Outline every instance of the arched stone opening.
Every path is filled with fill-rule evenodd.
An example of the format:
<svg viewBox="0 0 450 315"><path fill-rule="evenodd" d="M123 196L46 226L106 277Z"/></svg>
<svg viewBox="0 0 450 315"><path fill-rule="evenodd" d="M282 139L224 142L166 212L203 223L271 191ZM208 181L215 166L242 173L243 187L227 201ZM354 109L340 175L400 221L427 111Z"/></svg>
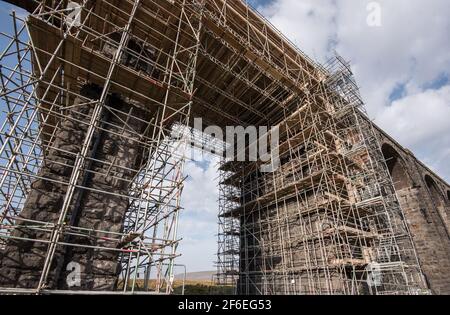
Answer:
<svg viewBox="0 0 450 315"><path fill-rule="evenodd" d="M393 180L394 184L396 190L400 190L408 188L412 186L412 181L406 170L404 166L404 162L399 154L393 147L388 144L384 144L382 147L382 151L388 167L389 172Z"/></svg>
<svg viewBox="0 0 450 315"><path fill-rule="evenodd" d="M450 190L448 191L447 192L447 201L450 202Z"/></svg>
<svg viewBox="0 0 450 315"><path fill-rule="evenodd" d="M438 187L436 183L431 176L427 175L425 175L425 182L430 192L433 199L437 206L439 206L443 204L444 199L442 193L440 192Z"/></svg>
<svg viewBox="0 0 450 315"><path fill-rule="evenodd" d="M447 216L445 208L446 208L446 204L444 192L440 190L434 179L430 176L429 175L425 175L424 179L427 187L429 191L431 198L440 220L445 228L447 233L447 236L449 236L449 228L446 222L447 222Z"/></svg>

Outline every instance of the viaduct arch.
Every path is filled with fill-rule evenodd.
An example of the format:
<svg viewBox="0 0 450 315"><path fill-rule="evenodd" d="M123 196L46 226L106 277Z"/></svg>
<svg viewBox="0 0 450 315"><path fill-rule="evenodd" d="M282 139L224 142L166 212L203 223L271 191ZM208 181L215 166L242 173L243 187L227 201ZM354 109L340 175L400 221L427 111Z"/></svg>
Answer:
<svg viewBox="0 0 450 315"><path fill-rule="evenodd" d="M275 172L267 174L260 170L261 160L250 163L227 161L222 165L218 276L221 284L234 284L241 294L377 294L422 293L430 289L437 293L449 293L449 252L445 203L436 199L439 191L447 191L450 187L368 120L359 109L364 105L355 86L349 65L339 55L323 68L306 56L260 15L242 1L166 0L75 1L79 8L75 18L66 12L65 2L8 0L30 11L26 28L16 29L7 53L2 56L2 64L7 64L8 57L19 55L18 66L7 71L2 99L11 109L11 118L5 121L2 131L1 217L0 286L26 293L50 293L56 290L134 292L138 273L149 275L155 270L158 277L156 292L172 293L172 279L177 243L176 228L182 184L183 159L172 146L186 133L193 134L193 117L202 117L205 123L220 126L276 126L280 133L277 149L281 164ZM81 277L75 288L67 281L75 270ZM377 275L376 265L383 267L381 281ZM25 34L32 40L28 44L21 40ZM429 282L423 282L422 269Z"/></svg>

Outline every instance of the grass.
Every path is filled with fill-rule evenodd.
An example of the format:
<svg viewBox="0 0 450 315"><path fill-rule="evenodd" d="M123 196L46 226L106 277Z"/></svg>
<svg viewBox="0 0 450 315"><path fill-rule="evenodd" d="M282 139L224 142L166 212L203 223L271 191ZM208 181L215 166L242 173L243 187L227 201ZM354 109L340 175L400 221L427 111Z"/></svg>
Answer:
<svg viewBox="0 0 450 315"><path fill-rule="evenodd" d="M184 295L229 295L233 294L233 288L225 286L219 286L215 285L212 281L204 280L186 280L185 282ZM183 280L175 280L173 285L174 289L174 295L181 295L183 291ZM142 290L144 286L144 280L137 280L136 286L138 291L140 289ZM154 290L156 286L156 281L150 279L149 284L149 289Z"/></svg>

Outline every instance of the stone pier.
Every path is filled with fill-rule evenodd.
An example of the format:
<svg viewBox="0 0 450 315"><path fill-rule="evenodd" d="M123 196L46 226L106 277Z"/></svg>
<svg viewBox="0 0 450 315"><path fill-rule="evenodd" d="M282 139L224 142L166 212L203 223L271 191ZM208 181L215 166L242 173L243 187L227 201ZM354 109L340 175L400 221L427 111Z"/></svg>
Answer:
<svg viewBox="0 0 450 315"><path fill-rule="evenodd" d="M122 232L124 218L130 202L128 197L130 183L144 163L145 152L136 140L145 132L147 124L132 117L146 118L144 111L128 104L116 96L109 96L105 105L112 109L103 109L101 126L94 135L86 162L77 185L84 187L76 189L71 201L65 224L93 230L113 232ZM54 223L58 221L76 157L80 152L88 127L87 123L93 111L93 105L81 105L67 111L56 132L51 146L48 150L37 178L33 183L20 216L26 220ZM67 268L78 262L81 269L81 286L70 288L84 290L114 290L120 270L118 260L119 252L82 247L61 246L57 247L46 286L50 289L68 289L66 278L74 270ZM10 239L0 259L0 287L34 288L38 286L48 249L48 243L16 239ZM50 232L26 228L35 223L22 220L12 233L13 237L41 240L50 240ZM81 236L65 236L61 239L66 243L72 243L111 248L117 248L119 243ZM85 86L80 93L85 97L94 101L99 98L101 90L94 86ZM78 98L75 102L82 103Z"/></svg>

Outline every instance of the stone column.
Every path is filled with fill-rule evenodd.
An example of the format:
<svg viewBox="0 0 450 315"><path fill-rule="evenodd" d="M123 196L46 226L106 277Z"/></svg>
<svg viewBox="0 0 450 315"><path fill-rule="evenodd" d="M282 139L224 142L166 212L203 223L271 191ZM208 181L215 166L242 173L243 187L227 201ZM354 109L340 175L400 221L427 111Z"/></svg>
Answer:
<svg viewBox="0 0 450 315"><path fill-rule="evenodd" d="M90 189L77 189L72 199L66 224L92 229L114 232L122 232L125 214L129 206L128 190L130 181L136 176L144 161L144 151L138 143L137 135L143 134L147 124L130 116L145 118L147 114L143 111L124 102L118 97L110 96L106 102L109 107L132 115L117 113L112 114L104 108L103 116L102 131L97 130L91 145L89 157L93 159L85 164L85 169L81 174L78 184ZM38 174L40 178L33 182L20 216L21 218L51 223L57 223L77 153L81 152L81 146L85 138L88 126L76 120L88 121L93 105L74 106L72 110L68 110L55 133L55 137ZM67 289L66 277L71 272L66 270L71 261L81 266L81 286L70 288L74 290L113 290L116 283L120 269L117 252L60 245L57 248L46 287ZM14 237L32 239L28 240L10 239L0 258L0 287L21 288L36 288L39 282L48 248L48 244L31 240L50 239L50 232L32 230L25 227L34 223L18 221L18 227L11 233ZM118 244L113 242L102 242L95 238L62 236L61 241L112 248L116 248ZM98 99L101 90L93 86L85 86L81 92L83 96L93 100Z"/></svg>

